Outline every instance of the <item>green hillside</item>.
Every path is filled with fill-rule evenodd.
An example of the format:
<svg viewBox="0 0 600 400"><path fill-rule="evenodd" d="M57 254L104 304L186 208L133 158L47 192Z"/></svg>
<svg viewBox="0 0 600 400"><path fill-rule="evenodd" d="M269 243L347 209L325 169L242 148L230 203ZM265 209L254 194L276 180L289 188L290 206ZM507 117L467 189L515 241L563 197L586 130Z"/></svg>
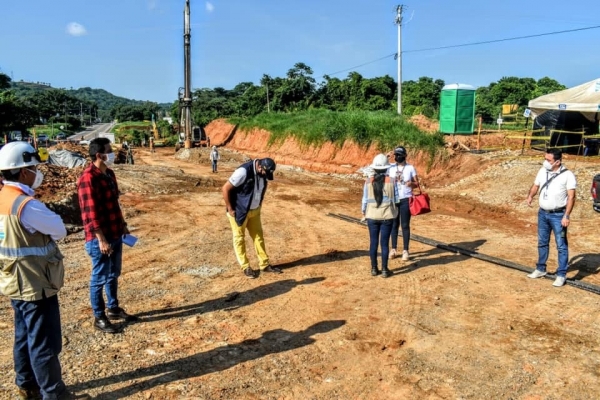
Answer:
<svg viewBox="0 0 600 400"><path fill-rule="evenodd" d="M64 90L67 95L71 96L83 101L95 103L100 111L109 111L118 106L132 106L145 104L147 101L129 99L115 95L103 89L93 89L89 87L75 89L68 89ZM36 93L51 90L62 90L42 83L19 81L21 82L12 82L11 88L17 97L21 98L28 97ZM167 111L171 108L172 103L162 103L158 105L160 109Z"/></svg>

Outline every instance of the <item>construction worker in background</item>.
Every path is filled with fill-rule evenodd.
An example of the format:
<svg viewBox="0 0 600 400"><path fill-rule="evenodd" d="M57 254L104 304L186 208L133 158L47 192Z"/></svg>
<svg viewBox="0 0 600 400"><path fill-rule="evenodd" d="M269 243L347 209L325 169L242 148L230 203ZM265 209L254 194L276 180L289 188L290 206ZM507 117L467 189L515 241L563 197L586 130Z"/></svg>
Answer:
<svg viewBox="0 0 600 400"><path fill-rule="evenodd" d="M155 138L151 137L149 139L149 147L151 152L154 153L154 139Z"/></svg>
<svg viewBox="0 0 600 400"><path fill-rule="evenodd" d="M267 187L267 181L272 179L277 164L270 158L252 160L243 164L237 168L222 188L223 197L226 205L227 215L232 229L234 250L238 261L246 277L253 279L257 277L250 265L246 254L245 239L245 230L247 229L254 243L255 250L259 260L259 268L261 272L282 273L281 269L271 266L266 252L260 215L261 206Z"/></svg>
<svg viewBox="0 0 600 400"><path fill-rule="evenodd" d="M210 154L210 158L212 165L212 171L213 173L217 173L217 165L219 159L220 161L220 156L218 150L217 151L217 146L213 146Z"/></svg>
<svg viewBox="0 0 600 400"><path fill-rule="evenodd" d="M0 151L0 169L2 173L4 186L0 192L0 292L10 298L14 314L15 338L13 347L15 378L19 399L69 399L74 397L66 388L62 378L59 356L62 349L62 337L58 293L63 285L64 273L63 256L55 242L67 235L66 229L60 216L50 210L41 202L33 198L34 191L43 182L43 175L36 167L41 162L38 152L28 143L20 141L7 144Z"/></svg>

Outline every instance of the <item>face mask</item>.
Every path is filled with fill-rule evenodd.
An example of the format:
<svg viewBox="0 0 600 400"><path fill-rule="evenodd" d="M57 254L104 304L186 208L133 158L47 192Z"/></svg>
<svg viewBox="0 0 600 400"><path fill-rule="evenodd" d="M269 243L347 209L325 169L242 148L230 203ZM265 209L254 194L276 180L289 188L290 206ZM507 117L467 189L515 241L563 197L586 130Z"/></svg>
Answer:
<svg viewBox="0 0 600 400"><path fill-rule="evenodd" d="M548 171L552 171L553 166L555 162L552 163L547 160L546 159L543 163L543 167Z"/></svg>
<svg viewBox="0 0 600 400"><path fill-rule="evenodd" d="M34 171L27 169L26 170L32 173L35 173L36 176L34 181L32 185L31 184L31 189L36 189L40 186L43 181L44 176L43 173L38 170Z"/></svg>
<svg viewBox="0 0 600 400"><path fill-rule="evenodd" d="M406 157L397 155L395 157L395 161L398 163L403 163L405 161Z"/></svg>
<svg viewBox="0 0 600 400"><path fill-rule="evenodd" d="M113 165L114 163L115 158L115 154L113 153L108 153L107 155L106 153L107 159L103 162L108 166Z"/></svg>

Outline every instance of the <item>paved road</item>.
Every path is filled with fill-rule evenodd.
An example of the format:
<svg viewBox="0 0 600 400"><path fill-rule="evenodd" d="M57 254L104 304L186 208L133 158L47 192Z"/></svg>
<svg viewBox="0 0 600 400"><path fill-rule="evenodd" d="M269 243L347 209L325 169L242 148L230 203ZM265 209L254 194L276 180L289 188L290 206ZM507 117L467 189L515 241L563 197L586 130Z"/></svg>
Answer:
<svg viewBox="0 0 600 400"><path fill-rule="evenodd" d="M85 140L91 140L99 136L104 133L109 133L115 123L104 123L100 124L93 125L85 130L78 133L74 135L67 137L67 140L72 140L76 141Z"/></svg>

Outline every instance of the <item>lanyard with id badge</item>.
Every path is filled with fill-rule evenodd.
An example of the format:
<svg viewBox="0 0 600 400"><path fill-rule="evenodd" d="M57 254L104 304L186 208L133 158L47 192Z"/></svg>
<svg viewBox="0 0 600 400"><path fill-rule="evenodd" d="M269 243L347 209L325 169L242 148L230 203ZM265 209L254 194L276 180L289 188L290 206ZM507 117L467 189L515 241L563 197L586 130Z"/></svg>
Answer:
<svg viewBox="0 0 600 400"><path fill-rule="evenodd" d="M548 172L546 173L547 179L545 183L540 190L541 193L543 191L543 199L546 200L548 199L548 189L549 185L552 181L555 178L559 175L568 170L566 169L568 168L564 168L559 171L559 172L548 178Z"/></svg>

